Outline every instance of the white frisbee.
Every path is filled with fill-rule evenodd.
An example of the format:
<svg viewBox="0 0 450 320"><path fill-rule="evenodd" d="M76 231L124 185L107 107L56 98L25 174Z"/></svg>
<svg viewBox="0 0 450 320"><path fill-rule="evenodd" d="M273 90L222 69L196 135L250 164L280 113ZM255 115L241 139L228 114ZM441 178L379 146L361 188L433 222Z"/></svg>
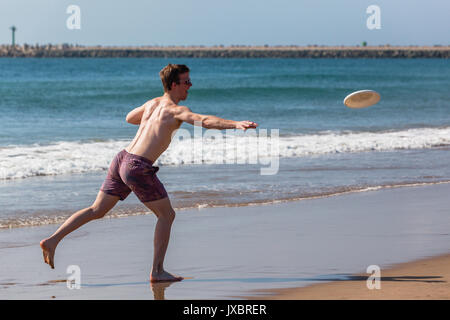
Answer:
<svg viewBox="0 0 450 320"><path fill-rule="evenodd" d="M364 108L375 104L379 102L380 98L380 94L375 91L371 90L361 90L352 93L346 96L343 102L347 107L352 108Z"/></svg>

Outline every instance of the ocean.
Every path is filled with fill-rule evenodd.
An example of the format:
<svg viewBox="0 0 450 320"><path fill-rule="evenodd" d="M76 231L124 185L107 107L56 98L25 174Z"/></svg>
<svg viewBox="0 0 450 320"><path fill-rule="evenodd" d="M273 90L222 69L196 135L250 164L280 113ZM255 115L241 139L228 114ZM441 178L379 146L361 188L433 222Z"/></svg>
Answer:
<svg viewBox="0 0 450 320"><path fill-rule="evenodd" d="M248 205L328 196L351 192L367 192L384 188L450 182L450 63L444 59L170 59L141 58L67 59L1 58L0 63L0 228L8 228L60 223L74 212L92 204L103 181L112 158L132 140L139 127L126 123L125 116L130 110L163 93L158 73L168 63L188 64L193 85L186 100L180 103L198 113L215 115L227 119L256 121L259 129L242 132L196 130L188 124L183 124L169 148L157 161L159 178L163 182L176 209ZM344 96L362 88L376 90L382 95L379 104L363 109L349 109L343 105ZM149 213L133 194L113 209L109 216L116 217ZM262 168L274 167L272 174L262 174Z"/></svg>

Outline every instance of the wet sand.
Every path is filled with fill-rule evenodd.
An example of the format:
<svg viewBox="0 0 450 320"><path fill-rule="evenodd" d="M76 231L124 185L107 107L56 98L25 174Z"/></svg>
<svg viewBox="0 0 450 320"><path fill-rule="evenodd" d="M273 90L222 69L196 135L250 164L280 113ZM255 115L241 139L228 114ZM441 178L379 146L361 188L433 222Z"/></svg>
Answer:
<svg viewBox="0 0 450 320"><path fill-rule="evenodd" d="M179 211L175 220L165 264L168 271L188 278L180 282L151 286L148 280L153 256L153 235L156 219L151 215L96 220L75 231L61 242L56 252L54 271L43 263L39 241L54 232L59 225L19 228L0 230L0 299L87 299L245 299L251 295L257 299L287 297L268 295L278 288L283 289L311 286L318 288L322 286L363 285L361 296L386 292L393 292L387 299L395 296L396 286L405 284L417 290L422 286L434 286L439 297L448 298L446 283L425 281L447 281L448 275L438 267L448 265L448 256L444 262L427 264L431 269L387 270L398 264L450 253L450 196L450 184L394 188L375 191L346 194L325 198L265 205L225 208L210 208ZM381 269L381 290L368 290L364 284L369 275L364 273L369 265L378 265ZM81 288L72 290L67 287L68 269L72 265L79 266L81 273ZM323 289L318 289L316 297L326 299ZM339 293L336 298L347 298ZM363 279L354 278L359 273Z"/></svg>
<svg viewBox="0 0 450 320"><path fill-rule="evenodd" d="M384 270L380 270L379 279L379 288L375 286L374 280L369 281L369 288L367 282L370 274L365 273L353 275L351 280L337 281L331 283L312 285L307 287L269 290L257 290L258 295L247 299L280 300L450 300L450 254L446 254L441 256L400 264L390 269ZM267 295L261 296L262 292Z"/></svg>

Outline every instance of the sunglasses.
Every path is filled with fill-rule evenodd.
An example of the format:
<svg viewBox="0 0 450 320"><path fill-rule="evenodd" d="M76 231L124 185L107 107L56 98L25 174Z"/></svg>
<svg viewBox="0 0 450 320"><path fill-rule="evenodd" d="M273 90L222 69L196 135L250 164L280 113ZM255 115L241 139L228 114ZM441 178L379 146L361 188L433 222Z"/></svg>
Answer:
<svg viewBox="0 0 450 320"><path fill-rule="evenodd" d="M182 82L186 85L192 85L191 79L188 79Z"/></svg>

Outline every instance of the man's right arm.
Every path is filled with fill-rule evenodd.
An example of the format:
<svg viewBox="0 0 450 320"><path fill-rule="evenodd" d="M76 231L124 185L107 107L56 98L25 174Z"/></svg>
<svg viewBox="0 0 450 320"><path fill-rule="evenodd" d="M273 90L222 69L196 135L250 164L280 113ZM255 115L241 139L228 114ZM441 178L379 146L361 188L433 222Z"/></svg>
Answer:
<svg viewBox="0 0 450 320"><path fill-rule="evenodd" d="M144 113L145 109L145 104L140 107L134 109L128 113L126 117L126 121L131 124L139 125L141 121L143 113Z"/></svg>
<svg viewBox="0 0 450 320"><path fill-rule="evenodd" d="M188 107L182 106L176 107L174 117L178 120L189 123L193 125L197 125L209 129L217 129L221 130L226 129L240 129L244 130L252 128L255 128L259 125L250 121L237 121L224 119L211 115L203 115L192 112Z"/></svg>

